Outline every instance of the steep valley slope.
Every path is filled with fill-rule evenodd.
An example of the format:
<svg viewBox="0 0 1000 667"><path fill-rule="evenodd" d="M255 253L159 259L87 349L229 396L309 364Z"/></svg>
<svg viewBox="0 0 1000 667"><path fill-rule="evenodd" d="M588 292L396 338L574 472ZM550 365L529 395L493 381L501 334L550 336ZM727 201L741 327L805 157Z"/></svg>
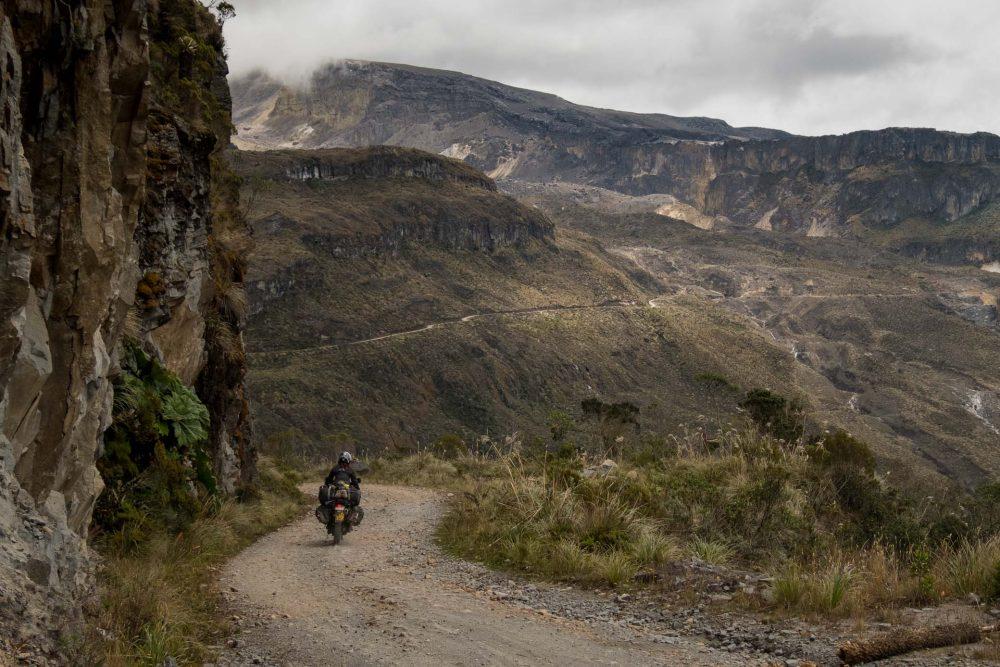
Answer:
<svg viewBox="0 0 1000 667"><path fill-rule="evenodd" d="M470 441L483 434L540 433L551 409L577 413L581 399L630 400L642 407L642 428L663 433L707 423L715 427L734 422L740 387L766 386L804 399L817 426L844 426L875 445L885 463L900 474L949 477L971 486L996 473L997 375L991 360L1000 350L995 310L998 279L977 269L922 264L844 240L776 236L756 229L717 234L657 214L658 200L581 186L520 184L515 192L529 207L516 202L454 160L399 148L242 153L239 171L260 190L253 217L258 243L251 282L251 383L260 432L313 454L323 454L336 441L354 442L366 450L407 449L452 432Z"/></svg>
<svg viewBox="0 0 1000 667"><path fill-rule="evenodd" d="M657 282L631 262L605 253L585 235L555 235L549 218L496 191L491 181L482 177L464 182L420 175L409 170L386 176L374 166L385 160L421 160L443 173L467 174L468 168L456 161L414 151L375 148L368 151L324 151L319 159L340 163L365 156L355 176L302 179L286 177L275 164L316 159L316 153L256 153L240 156L240 170L248 180L265 179L253 219L258 241L251 279L251 363L258 428L267 436L293 425L315 444L343 430L367 445L408 447L454 432L470 438L484 433L503 434L525 425L539 425L551 408L572 405L608 384L610 394L640 395L651 388L642 367L681 348L669 338L645 301L659 292ZM693 375L673 371L652 383L685 387L687 415L704 409Z"/></svg>
<svg viewBox="0 0 1000 667"><path fill-rule="evenodd" d="M995 452L998 445L998 374L990 360L1000 349L997 307L1000 285L997 275L969 266L947 266L908 259L854 240L780 236L758 229L721 234L663 218L656 213L656 202L582 186L520 184L517 196L549 213L558 226L593 235L610 253L629 258L674 291L693 293L715 305L750 318L770 337L772 343L791 353L798 364L819 374L838 398L819 409L820 420L833 424L847 421L846 412L854 413L883 434L880 440L891 440L913 451L938 471L974 485L996 474Z"/></svg>

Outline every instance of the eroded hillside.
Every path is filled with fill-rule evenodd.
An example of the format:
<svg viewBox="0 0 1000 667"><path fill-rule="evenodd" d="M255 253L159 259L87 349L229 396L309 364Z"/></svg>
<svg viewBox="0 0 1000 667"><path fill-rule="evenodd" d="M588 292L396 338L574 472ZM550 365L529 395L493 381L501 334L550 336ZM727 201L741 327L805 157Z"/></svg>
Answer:
<svg viewBox="0 0 1000 667"><path fill-rule="evenodd" d="M1000 283L995 275L975 267L946 267L905 259L853 240L780 237L757 229L721 234L658 218L656 200L622 198L620 194L591 188L524 185L517 196L549 212L559 228L566 227L594 235L610 252L628 257L669 286L669 290L691 291L716 305L751 318L773 343L792 354L798 365L820 374L831 391L818 416L834 425L852 411L895 446L910 448L930 466L973 485L995 473L994 453L997 443L998 376L988 359L999 350L997 307Z"/></svg>

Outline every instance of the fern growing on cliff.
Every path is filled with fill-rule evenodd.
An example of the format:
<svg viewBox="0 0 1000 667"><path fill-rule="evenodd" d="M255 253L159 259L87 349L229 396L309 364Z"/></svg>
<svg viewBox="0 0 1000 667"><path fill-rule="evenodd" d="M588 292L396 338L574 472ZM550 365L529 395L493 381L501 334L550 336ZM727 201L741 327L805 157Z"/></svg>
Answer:
<svg viewBox="0 0 1000 667"><path fill-rule="evenodd" d="M97 464L106 486L98 501L94 517L94 527L99 531L112 532L124 544L140 544L144 534L154 525L178 528L187 524L198 514L205 498L215 493L216 485L206 444L208 440L209 412L197 395L174 374L135 345L128 344L121 360L122 373L115 385L112 425L105 434L105 448Z"/></svg>

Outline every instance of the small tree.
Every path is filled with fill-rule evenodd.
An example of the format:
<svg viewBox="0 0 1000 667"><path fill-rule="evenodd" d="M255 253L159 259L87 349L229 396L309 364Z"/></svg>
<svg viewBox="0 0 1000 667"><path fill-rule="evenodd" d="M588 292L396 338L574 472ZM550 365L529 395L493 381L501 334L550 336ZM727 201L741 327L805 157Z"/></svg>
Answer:
<svg viewBox="0 0 1000 667"><path fill-rule="evenodd" d="M464 454L468 454L468 447L459 435L453 434L445 434L431 445L431 452L437 456L448 459L456 458Z"/></svg>
<svg viewBox="0 0 1000 667"><path fill-rule="evenodd" d="M875 458L871 449L865 442L858 440L842 429L838 429L834 432L825 435L817 441L810 451L810 458L824 466L849 466L861 469L869 473L873 473L875 469Z"/></svg>
<svg viewBox="0 0 1000 667"><path fill-rule="evenodd" d="M802 404L796 399L789 400L782 396L766 389L757 388L749 391L744 399L739 404L761 433L769 435L789 443L798 441L802 437L804 430L804 417Z"/></svg>
<svg viewBox="0 0 1000 667"><path fill-rule="evenodd" d="M554 410L548 414L548 425L553 443L560 443L564 441L569 433L574 429L575 424L572 418L566 413L558 410Z"/></svg>
<svg viewBox="0 0 1000 667"><path fill-rule="evenodd" d="M238 212L241 222L247 224L255 218L262 200L272 186L271 182L260 176L253 176L241 182ZM241 152L237 152L233 165L237 167L242 158Z"/></svg>

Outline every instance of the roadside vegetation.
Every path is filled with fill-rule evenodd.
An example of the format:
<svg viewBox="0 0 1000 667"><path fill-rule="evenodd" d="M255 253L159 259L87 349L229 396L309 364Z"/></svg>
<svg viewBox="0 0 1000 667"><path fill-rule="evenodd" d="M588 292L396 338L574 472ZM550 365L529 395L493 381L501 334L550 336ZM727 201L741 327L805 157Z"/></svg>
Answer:
<svg viewBox="0 0 1000 667"><path fill-rule="evenodd" d="M217 567L249 543L300 514L305 502L297 487L300 477L292 469L261 458L257 483L230 497L220 492L205 448L208 435L208 411L195 393L164 367L134 346L128 346L122 360L122 373L116 385L112 427L105 434L105 450L97 465L107 486L98 501L91 529L91 545L102 557L98 575L98 593L86 609L86 632L69 647L79 664L132 665L199 664L213 657L213 647L225 634L215 583Z"/></svg>
<svg viewBox="0 0 1000 667"><path fill-rule="evenodd" d="M298 474L275 467L269 460L260 460L260 484L253 495L239 500L214 497L204 499L198 511L180 528L168 528L161 524L145 525L141 542L124 539L121 532L104 535L95 545L102 558L98 584L100 596L88 610L87 632L74 649L80 664L129 665L165 665L172 659L178 664L201 664L211 659L228 630L219 607L220 599L215 585L218 569L224 561L258 538L300 515L305 504L296 487ZM126 524L121 531L131 531Z"/></svg>
<svg viewBox="0 0 1000 667"><path fill-rule="evenodd" d="M878 471L871 448L842 430L811 432L799 403L763 389L748 391L739 403L747 419L743 426L712 433L699 429L663 437L640 432L637 406L584 401L579 419L553 412L548 437L524 441L519 437L463 443L451 435L416 454L372 463L376 479L452 489L451 507L440 528L439 540L451 553L496 567L554 580L624 588L655 584L664 565L683 562L760 572L774 578L768 592L740 596L745 605L787 613L837 616L860 615L901 605L926 604L972 595L983 601L1000 598L1000 484L988 485L969 495L952 491L946 503L922 489L893 487Z"/></svg>

